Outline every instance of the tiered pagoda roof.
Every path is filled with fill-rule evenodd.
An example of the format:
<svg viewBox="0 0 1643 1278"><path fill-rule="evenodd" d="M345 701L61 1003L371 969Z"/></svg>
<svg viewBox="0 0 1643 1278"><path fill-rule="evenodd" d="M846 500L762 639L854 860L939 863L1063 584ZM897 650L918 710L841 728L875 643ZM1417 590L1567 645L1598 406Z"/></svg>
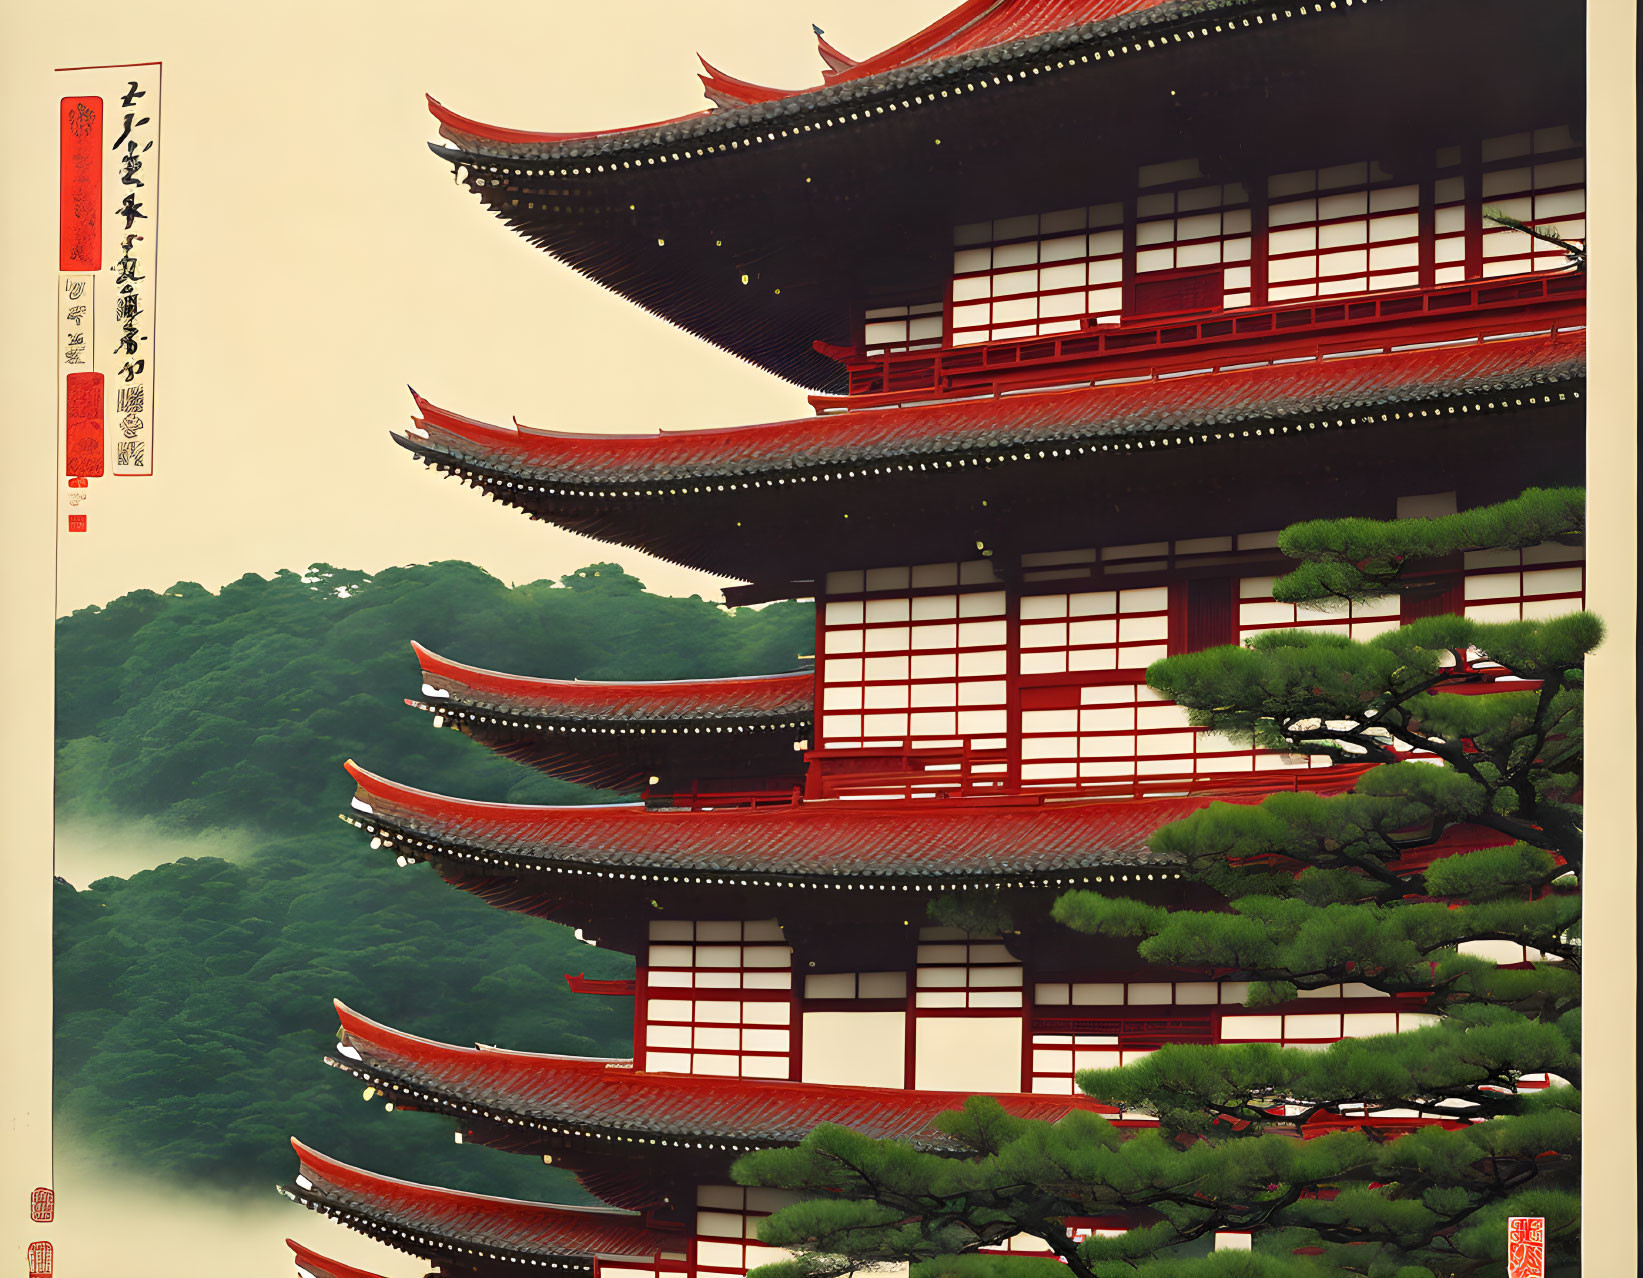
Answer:
<svg viewBox="0 0 1643 1278"><path fill-rule="evenodd" d="M661 1252L682 1250L682 1234L651 1227L640 1214L611 1208L558 1206L454 1191L383 1176L339 1162L293 1139L291 1143L299 1158L299 1175L281 1190L287 1197L402 1251L434 1261L456 1262L484 1272L520 1264L592 1272L597 1259L649 1260Z"/></svg>
<svg viewBox="0 0 1643 1278"><path fill-rule="evenodd" d="M834 800L696 811L648 809L641 804L545 806L481 802L440 795L392 782L349 762L346 766L357 783L353 814L344 818L404 857L455 862L460 871L505 876L528 874L688 883L733 874L737 881L796 887L842 884L879 887L1080 882L1092 875L1131 870L1175 875L1176 859L1150 851L1146 842L1158 828L1214 801L1215 794L1134 800L940 799L862 801ZM1351 778L1330 778L1348 789Z"/></svg>
<svg viewBox="0 0 1643 1278"><path fill-rule="evenodd" d="M839 561L873 566L889 552L905 563L963 557L981 520L1010 527L1023 544L1032 539L1031 522L1086 508L1093 491L1124 492L1149 475L1115 467L1145 453L1152 479L1178 491L1192 467L1224 475L1241 464L1270 469L1275 460L1257 445L1346 428L1337 449L1365 451L1366 464L1388 451L1392 435L1416 429L1432 447L1472 448L1485 419L1559 403L1581 393L1585 370L1584 332L1576 330L1536 335L1438 340L1428 349L1334 353L1315 344L1310 361L1218 370L1214 356L1196 352L1181 375L1120 378L1118 383L901 404L739 428L618 436L494 426L440 408L418 396L416 424L394 440L432 466L458 475L507 504L576 532L745 580L808 579ZM881 503L899 511L923 505L925 516L890 543L875 516ZM1178 497L1149 515L1184 535ZM1044 485L1074 484L1082 500L1062 510ZM1005 475L1030 466L1031 483L1010 486ZM1013 509L1014 487L1032 496ZM991 493L991 513L983 517L981 496ZM1237 440L1236 456L1215 446ZM1151 534L1131 519L1136 538Z"/></svg>
<svg viewBox="0 0 1643 1278"><path fill-rule="evenodd" d="M1531 0L1499 0L1483 23L1472 6L1439 0L1006 0L964 0L952 13L879 55L853 60L823 46L824 84L804 90L772 89L708 66L701 80L716 108L637 127L538 132L483 124L429 99L446 146L433 147L493 212L552 255L646 309L785 378L817 390L842 390L844 375L812 342L850 343L858 308L942 297L953 225L1120 198L1138 167L1179 156L1181 136L1194 136L1203 155L1225 157L1226 181L1269 172L1307 167L1323 145L1343 156L1371 155L1387 144L1382 114L1364 111L1296 111L1296 103L1380 101L1389 65L1416 96L1404 105L1453 126L1453 136L1490 136L1539 127L1548 104L1571 121L1583 112L1580 59L1547 56L1548 37L1579 45L1579 14L1549 35ZM1456 47L1490 72L1488 85L1452 72ZM1101 157L1099 173L1066 161L1093 152ZM896 253L883 251L885 227L897 228ZM849 192L850 217L838 216L840 191ZM1412 159L1382 155L1396 169ZM1534 96L1512 91L1532 80ZM1112 189L1087 190L1092 177Z"/></svg>
<svg viewBox="0 0 1643 1278"><path fill-rule="evenodd" d="M342 1026L340 1056L326 1059L405 1107L441 1111L467 1123L487 1122L507 1125L510 1135L564 1136L595 1144L674 1145L728 1151L796 1144L818 1125L837 1123L876 1138L896 1139L933 1152L959 1152L962 1147L934 1127L937 1115L961 1107L967 1094L635 1071L632 1061L552 1055L448 1045L396 1031L336 1003ZM999 1098L1007 1113L1052 1122L1075 1110L1097 1108L1083 1096L1012 1095Z"/></svg>
<svg viewBox="0 0 1643 1278"><path fill-rule="evenodd" d="M773 88L725 74L702 57L704 94L717 110L702 110L657 123L581 132L540 132L493 126L459 116L429 96L429 108L440 124L439 133L466 153L510 158L567 159L643 148L646 144L675 143L746 126L755 119L781 118L818 111L889 85L905 91L920 82L1039 55L1046 49L1078 49L1120 32L1136 32L1207 7L1178 0L967 0L932 24L877 55L854 62L817 37L824 67L823 84L795 90ZM1245 0L1234 0L1221 8L1254 7Z"/></svg>
<svg viewBox="0 0 1643 1278"><path fill-rule="evenodd" d="M794 747L810 735L814 714L814 675L812 671L734 678L620 683L539 678L501 673L453 661L413 643L422 671L425 696L406 702L507 756L564 779L608 789L638 791L654 776L667 784L704 777L736 777L746 780L796 777L801 768Z"/></svg>

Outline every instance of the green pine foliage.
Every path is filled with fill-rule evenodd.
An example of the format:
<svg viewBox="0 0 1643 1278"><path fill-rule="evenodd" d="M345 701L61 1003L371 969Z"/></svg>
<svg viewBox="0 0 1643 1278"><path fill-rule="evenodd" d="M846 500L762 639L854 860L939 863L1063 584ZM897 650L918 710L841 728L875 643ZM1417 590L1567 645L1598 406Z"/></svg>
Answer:
<svg viewBox="0 0 1643 1278"><path fill-rule="evenodd" d="M190 857L79 889L59 880L55 905L55 1113L62 1133L90 1145L110 1166L166 1178L265 1191L292 1171L287 1136L307 1138L328 1153L392 1175L511 1196L576 1201L585 1197L566 1174L519 1157L452 1143L449 1120L365 1104L355 1080L320 1063L335 1038L334 997L383 1022L438 1040L587 1055L626 1055L630 1049L632 1001L571 994L562 975L631 976L630 959L576 942L568 928L491 908L420 868L401 871L337 823L352 788L339 763L349 755L400 780L466 796L520 802L582 802L609 797L537 775L445 730L402 703L420 687L411 637L453 658L500 670L586 678L701 677L792 669L813 644L813 607L795 603L728 612L702 600L657 597L614 564L594 564L561 580L510 588L470 564L451 562L360 573L325 566L240 580L215 593L190 584L132 594L63 619L57 628L59 813L110 831L138 819L163 829L247 831L256 848L241 862Z"/></svg>
<svg viewBox="0 0 1643 1278"><path fill-rule="evenodd" d="M797 1255L754 1278L828 1278L864 1264L911 1261L919 1278L1051 1278L1050 1260L977 1253L1016 1234L1040 1239L1078 1277L1303 1278L1342 1272L1385 1278L1502 1274L1508 1215L1545 1216L1550 1274L1574 1274L1578 1261L1582 669L1603 631L1591 615L1507 624L1435 616L1364 642L1298 630L1264 634L1247 644L1169 658L1149 668L1148 682L1188 709L1192 723L1243 741L1342 763L1376 763L1347 794L1284 793L1254 804L1218 802L1158 832L1151 848L1181 857L1188 878L1220 894L1220 908L1170 910L1111 891L1073 891L1055 902L1054 920L1081 933L1134 940L1143 962L1248 983L1247 1005L1262 1009L1331 987L1396 995L1418 1027L1307 1050L1265 1043L1167 1046L1124 1068L1080 1073L1079 1086L1108 1105L1157 1117L1158 1128L1134 1133L1082 1112L1053 1125L1013 1119L984 1097L940 1121L970 1155L942 1158L824 1128L792 1150L755 1153L736 1165L739 1180L797 1191L804 1201L771 1217L760 1237ZM1431 557L1577 536L1584 526L1583 493L1531 491L1501 506L1428 521L1324 521L1286 529L1279 544L1306 562L1281 583L1280 596L1314 603L1425 587ZM1443 682L1464 661L1492 664L1520 690L1473 696L1444 691ZM1064 1220L1121 1214L1141 1223L1121 1237L1071 1242ZM1207 1254L1211 1237L1221 1231L1251 1231L1253 1251ZM1534 962L1499 966L1477 943L1527 945ZM1459 826L1478 834L1453 855L1421 851ZM1374 1117L1403 1120L1401 1137L1356 1124ZM1533 1075L1551 1075L1553 1086L1519 1090Z"/></svg>
<svg viewBox="0 0 1643 1278"><path fill-rule="evenodd" d="M1427 584L1417 571L1437 559L1470 550L1490 548L1521 548L1550 542L1581 543L1585 530L1584 490L1579 488L1525 490L1517 499L1437 518L1382 521L1360 518L1308 521L1288 527L1279 537L1282 552L1301 561L1301 566L1278 579L1273 596L1283 602L1306 603L1359 601Z"/></svg>

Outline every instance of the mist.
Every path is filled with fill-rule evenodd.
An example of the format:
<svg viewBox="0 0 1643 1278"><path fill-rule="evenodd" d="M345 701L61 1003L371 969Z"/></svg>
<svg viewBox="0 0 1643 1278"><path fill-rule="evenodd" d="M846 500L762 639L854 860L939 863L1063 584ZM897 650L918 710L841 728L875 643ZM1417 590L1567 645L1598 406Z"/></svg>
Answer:
<svg viewBox="0 0 1643 1278"><path fill-rule="evenodd" d="M219 1278L227 1272L238 1278L295 1278L294 1256L284 1241L289 1237L327 1257L387 1278L425 1278L429 1263L388 1248L277 1195L271 1184L265 1194L231 1194L175 1185L104 1165L95 1153L59 1130L54 1149L57 1222L40 1230L55 1244L55 1273L63 1278Z"/></svg>
<svg viewBox="0 0 1643 1278"><path fill-rule="evenodd" d="M148 819L100 820L78 818L59 821L55 829L55 873L81 890L104 877L128 878L141 871L184 858L215 857L234 862L245 861L255 850L259 841L252 831L215 828L198 834L181 834L166 830Z"/></svg>

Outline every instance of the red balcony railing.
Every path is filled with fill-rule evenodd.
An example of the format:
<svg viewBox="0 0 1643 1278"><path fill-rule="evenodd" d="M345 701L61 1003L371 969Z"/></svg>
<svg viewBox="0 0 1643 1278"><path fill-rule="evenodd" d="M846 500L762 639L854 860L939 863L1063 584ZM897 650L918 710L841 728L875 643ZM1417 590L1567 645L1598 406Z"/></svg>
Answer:
<svg viewBox="0 0 1643 1278"><path fill-rule="evenodd" d="M848 354L841 358L850 377L848 396L812 396L811 405L823 411L1143 377L1193 370L1213 371L1236 365L1307 356L1323 357L1447 342L1514 331L1542 331L1585 324L1585 273L1561 272L1422 289L1212 313L1200 316L1097 326L1075 332L935 350L894 352L872 357Z"/></svg>

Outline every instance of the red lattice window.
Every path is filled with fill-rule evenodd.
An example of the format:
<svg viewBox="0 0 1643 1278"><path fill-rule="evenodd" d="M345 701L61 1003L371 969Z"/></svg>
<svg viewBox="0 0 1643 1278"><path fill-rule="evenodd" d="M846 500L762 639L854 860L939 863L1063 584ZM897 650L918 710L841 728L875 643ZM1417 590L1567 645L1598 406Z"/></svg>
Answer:
<svg viewBox="0 0 1643 1278"><path fill-rule="evenodd" d="M641 1068L652 1071L735 1077L789 1078L793 1076L791 951L775 921L710 921L656 920L651 923L644 978L646 994L640 1015L643 1035Z"/></svg>
<svg viewBox="0 0 1643 1278"><path fill-rule="evenodd" d="M1306 758L1255 750L1189 724L1186 711L1145 684L1143 671L1133 671L1120 681L1023 687L1021 694L1021 778L1024 786L1108 786L1134 779L1185 779L1217 773L1241 773L1309 766Z"/></svg>
<svg viewBox="0 0 1643 1278"><path fill-rule="evenodd" d="M696 1272L705 1275L721 1275L725 1278L740 1278L752 1268L787 1258L789 1253L760 1244L756 1238L759 1221L796 1200L795 1195L772 1189L723 1186L700 1186L697 1191L696 1238Z"/></svg>
<svg viewBox="0 0 1643 1278"><path fill-rule="evenodd" d="M1267 297L1272 302L1420 286L1421 246L1419 184L1399 183L1376 164L1361 162L1271 176L1268 182Z"/></svg>
<svg viewBox="0 0 1643 1278"><path fill-rule="evenodd" d="M1583 244L1585 237L1585 163L1566 126L1484 140L1482 147L1481 208L1496 210L1529 225ZM1488 221L1482 229L1482 274L1486 277L1565 269L1570 263L1567 254L1555 244Z"/></svg>
<svg viewBox="0 0 1643 1278"><path fill-rule="evenodd" d="M898 351L940 348L943 336L943 303L937 302L931 304L870 309L866 312L863 333L864 352L869 355Z"/></svg>
<svg viewBox="0 0 1643 1278"><path fill-rule="evenodd" d="M1023 967L997 938L973 938L954 929L926 928L921 930L915 979L915 1007L922 1009L1022 1008L1023 1004Z"/></svg>
<svg viewBox="0 0 1643 1278"><path fill-rule="evenodd" d="M1134 278L1129 313L1139 316L1239 308L1251 304L1251 214L1247 189L1240 184L1187 186L1172 190L1144 190L1136 199Z"/></svg>
<svg viewBox="0 0 1643 1278"><path fill-rule="evenodd" d="M1091 324L1118 322L1122 311L1125 237L1122 205L1114 203L972 224L956 228L951 294L950 344L955 346L1020 337L1076 331Z"/></svg>
<svg viewBox="0 0 1643 1278"><path fill-rule="evenodd" d="M1550 543L1517 551L1489 550L1468 552L1464 558L1464 577L1462 588L1465 615L1474 620L1490 622L1540 619L1582 610L1584 606L1585 576L1583 548Z"/></svg>
<svg viewBox="0 0 1643 1278"><path fill-rule="evenodd" d="M818 743L825 748L938 747L1004 748L1008 726L1008 629L1006 595L1002 589L962 588L968 564L829 574L829 592L842 588L926 591L826 600L821 608L818 649L821 677ZM982 564L988 582L992 571Z"/></svg>
<svg viewBox="0 0 1643 1278"><path fill-rule="evenodd" d="M1168 654L1169 592L1163 585L1131 589L1032 595L1020 599L1021 674L1026 675L1143 668Z"/></svg>

